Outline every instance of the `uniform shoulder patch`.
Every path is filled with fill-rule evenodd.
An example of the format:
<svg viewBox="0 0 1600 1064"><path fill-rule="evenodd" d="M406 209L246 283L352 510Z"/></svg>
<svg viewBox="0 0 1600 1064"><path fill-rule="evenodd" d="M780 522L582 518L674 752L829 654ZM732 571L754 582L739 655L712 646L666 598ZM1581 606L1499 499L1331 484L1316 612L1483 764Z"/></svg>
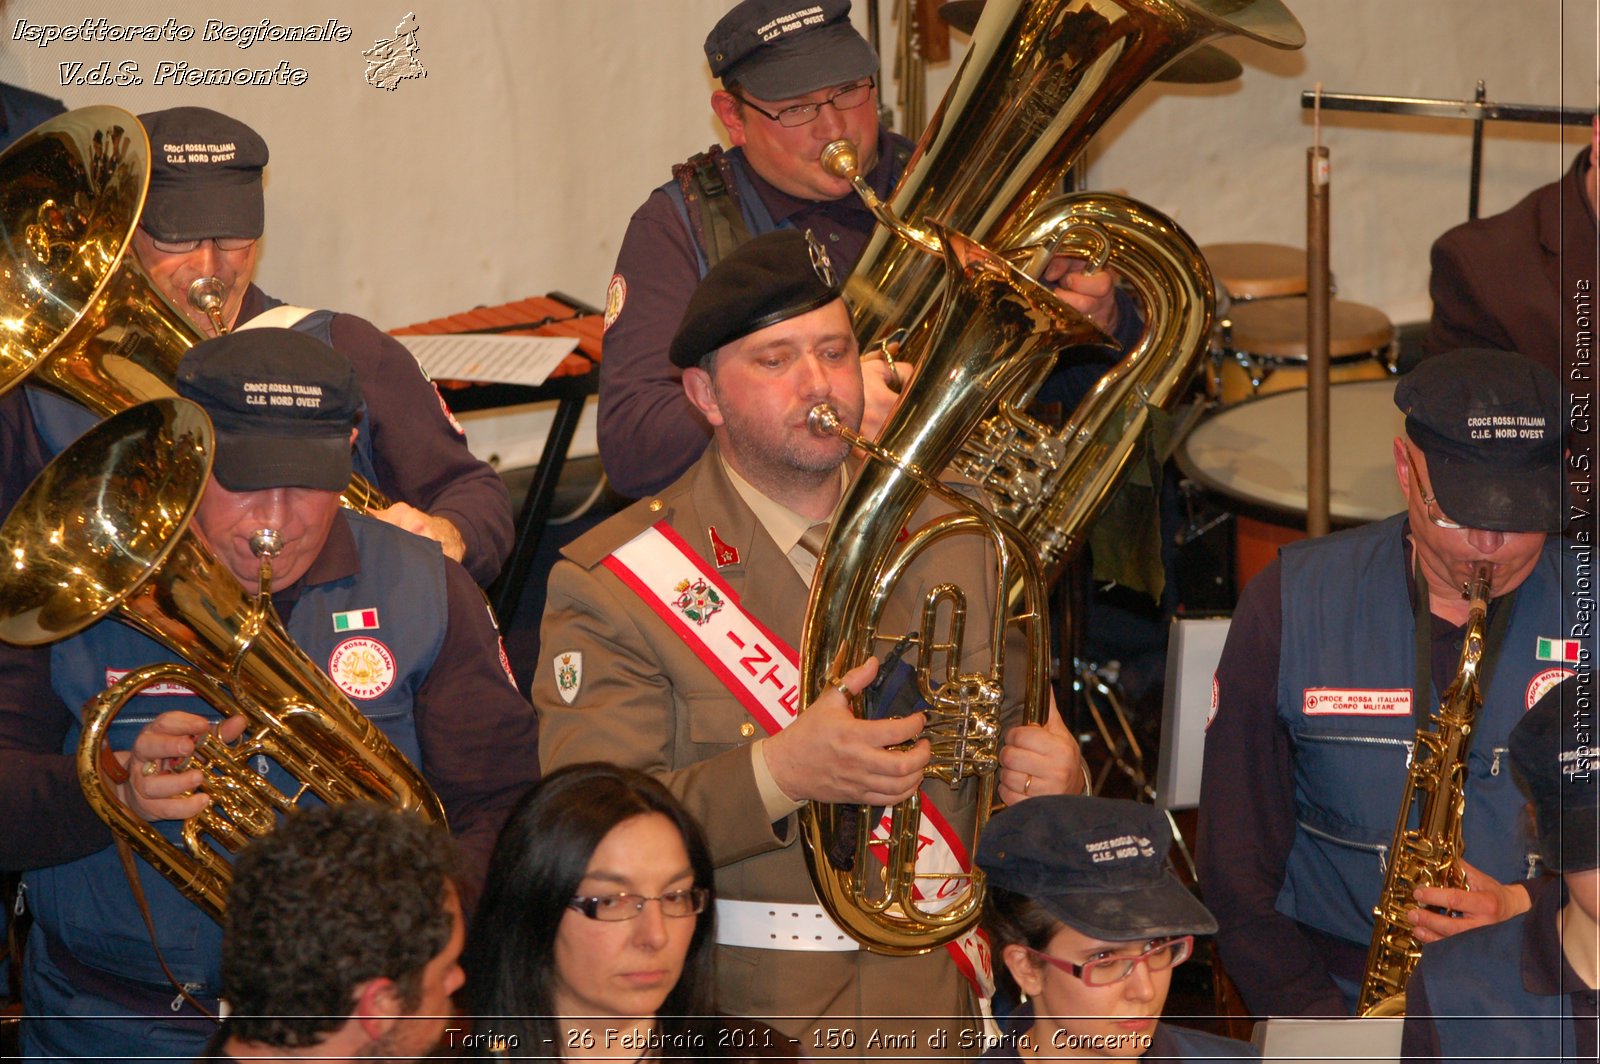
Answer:
<svg viewBox="0 0 1600 1064"><path fill-rule="evenodd" d="M555 655L552 662L558 694L566 704L572 704L581 690L583 670L583 654L579 651L564 651Z"/></svg>
<svg viewBox="0 0 1600 1064"><path fill-rule="evenodd" d="M625 278L619 273L615 273L608 284L605 302L603 324L603 331L608 330L623 310L625 303L627 286Z"/></svg>

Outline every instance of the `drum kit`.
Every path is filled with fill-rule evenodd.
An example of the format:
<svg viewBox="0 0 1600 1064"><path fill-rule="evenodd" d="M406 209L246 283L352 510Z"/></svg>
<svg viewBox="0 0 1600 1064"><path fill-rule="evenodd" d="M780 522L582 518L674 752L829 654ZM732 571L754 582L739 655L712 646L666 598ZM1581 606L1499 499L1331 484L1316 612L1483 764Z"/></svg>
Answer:
<svg viewBox="0 0 1600 1064"><path fill-rule="evenodd" d="M1235 525L1235 584L1240 588L1275 556L1278 547L1302 537L1307 495L1306 444L1307 288L1306 252L1299 248L1267 243L1223 243L1201 247L1218 285L1218 320L1203 383L1212 410L1184 439L1175 457L1189 481L1225 499ZM1331 413L1330 514L1335 524L1349 525L1385 517L1404 508L1392 470L1391 442L1404 421L1392 403L1397 331L1386 315L1376 308L1335 298L1330 307L1329 363Z"/></svg>

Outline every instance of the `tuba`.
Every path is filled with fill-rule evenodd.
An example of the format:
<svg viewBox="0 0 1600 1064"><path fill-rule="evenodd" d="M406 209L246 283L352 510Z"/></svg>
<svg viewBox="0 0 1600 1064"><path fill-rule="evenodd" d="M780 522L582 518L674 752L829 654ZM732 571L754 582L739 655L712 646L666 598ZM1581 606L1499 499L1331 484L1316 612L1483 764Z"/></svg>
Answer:
<svg viewBox="0 0 1600 1064"><path fill-rule="evenodd" d="M444 807L418 771L291 640L265 593L251 597L189 525L211 470L214 431L201 407L176 397L136 405L101 422L53 460L18 501L0 531L0 550L8 569L0 615L0 640L30 647L63 639L112 614L189 662L150 664L123 677L84 706L76 768L87 800L96 813L203 910L220 921L231 876L230 855L275 827L277 818L309 794L327 803L367 799L444 823ZM182 848L120 802L102 765L115 760L103 746L108 728L129 700L154 684L175 684L191 690L224 714L243 713L250 723L239 742L225 746L212 735L198 741L188 767L202 769L210 805L181 824ZM259 754L279 763L299 784L293 793L281 793L249 765Z"/></svg>
<svg viewBox="0 0 1600 1064"><path fill-rule="evenodd" d="M1374 929L1356 1007L1357 1016L1384 1017L1404 1014L1406 982L1422 955L1405 913L1416 905L1413 895L1416 887L1467 887L1465 876L1457 863L1464 849L1462 835L1468 750L1475 720L1483 701L1479 676L1485 641L1485 619L1491 592L1491 566L1477 566L1465 590L1470 603L1457 676L1443 695L1431 729L1418 729L1391 848L1391 857L1374 914ZM1417 827L1410 827L1412 809L1418 809Z"/></svg>
<svg viewBox="0 0 1600 1064"><path fill-rule="evenodd" d="M1278 0L989 0L967 56L886 206L858 174L852 145L830 145L823 164L849 180L881 222L844 287L856 333L868 345L905 336L903 354L919 368L875 444L841 428L829 410L813 412L814 430L838 433L869 457L850 487L819 559L802 635L802 698L810 705L835 678L889 641L912 648L934 756L925 774L954 786L976 778L979 834L987 818L998 760L999 703L1006 685L1025 689L1023 720L1041 724L1048 714L1048 625L1044 595L1048 570L1063 565L1121 476L1153 408L1177 396L1207 343L1215 301L1210 274L1192 241L1160 213L1125 198L1095 193L1046 200L1086 141L1134 90L1192 48L1229 33L1292 49L1305 40L1297 22ZM976 868L929 880L916 869L921 793L881 817L868 807L809 804L801 811L807 861L819 898L834 920L871 950L894 954L921 953L965 935L981 916L984 880ZM1080 406L1062 438L1022 413L1063 348L1107 342L1100 330L1026 275L1060 252L1122 270L1143 302L1149 324L1139 343ZM935 588L925 601L920 630L893 637L879 627L893 588L914 555L954 535L980 537L991 563L997 606L988 623L992 660L986 668L960 662L967 597L984 589ZM952 463L987 489L993 505L977 506L936 482ZM1007 682L1006 634L1013 627L1025 634L1030 656L1022 683ZM941 498L956 512L915 529L908 523L929 494ZM882 875L864 866L876 854L887 855Z"/></svg>
<svg viewBox="0 0 1600 1064"><path fill-rule="evenodd" d="M28 378L104 417L143 401L174 396L177 367L184 353L202 339L189 320L160 294L129 249L144 203L150 176L150 145L136 117L110 105L75 109L39 125L0 155L0 304L5 318L0 333L0 395ZM347 506L366 513L387 507L391 501L357 474L340 498ZM220 323L221 284L213 278L191 287L190 298Z"/></svg>

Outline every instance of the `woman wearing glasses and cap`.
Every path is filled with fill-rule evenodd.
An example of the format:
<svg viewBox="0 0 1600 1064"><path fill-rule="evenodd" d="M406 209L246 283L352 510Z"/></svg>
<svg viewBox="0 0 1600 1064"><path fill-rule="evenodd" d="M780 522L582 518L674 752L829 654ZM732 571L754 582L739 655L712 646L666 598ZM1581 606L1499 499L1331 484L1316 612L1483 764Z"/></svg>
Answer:
<svg viewBox="0 0 1600 1064"><path fill-rule="evenodd" d="M798 1055L791 1042L759 1022L718 1017L714 1008L712 970L714 947L713 867L700 828L664 786L642 773L605 763L581 763L550 773L523 798L502 829L462 961L468 976L465 994L474 1032L459 1042L478 1055L641 1059L704 1058L733 1060Z"/></svg>
<svg viewBox="0 0 1600 1064"><path fill-rule="evenodd" d="M1155 808L1130 801L1077 796L1049 796L1012 806L994 818L982 837L975 861L989 877L984 925L998 960L995 975L1002 991L1026 1000L1009 1016L999 1041L991 1041L983 1059L1006 1061L1033 1057L1073 1058L1248 1059L1257 1054L1243 1042L1160 1023L1174 968L1192 955L1195 935L1213 933L1217 922L1166 867L1171 837L1164 817Z"/></svg>

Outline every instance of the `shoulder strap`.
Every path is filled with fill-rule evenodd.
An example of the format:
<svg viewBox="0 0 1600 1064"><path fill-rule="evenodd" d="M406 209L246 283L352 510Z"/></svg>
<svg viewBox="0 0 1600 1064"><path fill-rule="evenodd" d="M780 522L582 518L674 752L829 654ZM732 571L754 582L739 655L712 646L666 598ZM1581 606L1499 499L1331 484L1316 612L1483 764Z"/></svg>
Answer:
<svg viewBox="0 0 1600 1064"><path fill-rule="evenodd" d="M298 307L286 304L279 304L235 327L235 331L243 329L268 327L273 328L292 328L302 320L315 312L310 308Z"/></svg>
<svg viewBox="0 0 1600 1064"><path fill-rule="evenodd" d="M752 234L743 216L734 175L720 145L714 146L673 167L673 175L684 201L690 224L690 231L704 259L707 271L730 252L751 238Z"/></svg>

